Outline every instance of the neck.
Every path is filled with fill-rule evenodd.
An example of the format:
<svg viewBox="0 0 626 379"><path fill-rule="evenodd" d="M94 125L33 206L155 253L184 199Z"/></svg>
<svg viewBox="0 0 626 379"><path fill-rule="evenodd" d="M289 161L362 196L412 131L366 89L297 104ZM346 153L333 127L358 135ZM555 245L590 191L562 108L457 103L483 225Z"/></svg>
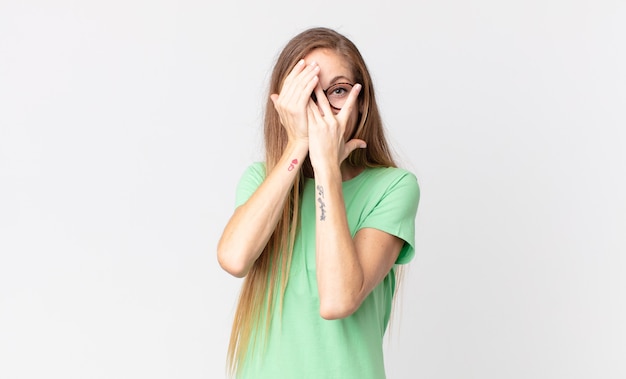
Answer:
<svg viewBox="0 0 626 379"><path fill-rule="evenodd" d="M342 176L342 181L347 181L359 175L364 169L363 167L359 167L350 165L347 161L342 162L342 163L340 168Z"/></svg>

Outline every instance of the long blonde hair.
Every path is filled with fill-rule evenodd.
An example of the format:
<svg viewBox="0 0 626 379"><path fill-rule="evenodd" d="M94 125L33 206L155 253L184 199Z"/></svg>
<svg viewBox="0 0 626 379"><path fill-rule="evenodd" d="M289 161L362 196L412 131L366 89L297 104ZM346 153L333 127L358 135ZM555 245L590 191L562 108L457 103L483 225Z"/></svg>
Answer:
<svg viewBox="0 0 626 379"><path fill-rule="evenodd" d="M266 173L272 172L287 145L287 134L269 97L273 93L279 93L285 78L298 61L314 50L322 48L331 50L343 57L350 65L355 82L363 85L359 97L360 114L355 131L350 138L359 138L367 142L367 149L355 149L347 159L350 165L357 167L396 167L384 135L382 120L375 99L371 76L357 47L347 38L334 30L326 28L312 28L299 33L287 43L278 58L272 73L265 112L264 127L266 162ZM245 361L245 357L256 347L259 341L264 339L261 328L261 321L265 320L264 331L268 330L271 317L270 310L277 299L282 310L282 300L287 282L296 232L298 227L300 200L305 177L313 177L313 170L308 157L297 175L290 193L284 205L281 218L263 251L248 273L243 283L233 323L228 352L228 367L230 374L235 374Z"/></svg>

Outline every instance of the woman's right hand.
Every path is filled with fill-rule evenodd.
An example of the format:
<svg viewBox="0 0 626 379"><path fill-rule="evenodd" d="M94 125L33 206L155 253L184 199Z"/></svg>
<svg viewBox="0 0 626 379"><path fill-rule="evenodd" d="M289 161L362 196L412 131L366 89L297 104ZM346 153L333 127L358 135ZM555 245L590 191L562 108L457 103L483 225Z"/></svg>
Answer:
<svg viewBox="0 0 626 379"><path fill-rule="evenodd" d="M286 130L290 142L298 142L300 141L308 143L308 134L307 107L312 94L319 80L318 74L320 69L316 62L312 62L306 66L304 59L301 59L296 65L285 79L279 94L271 94L270 97L279 116L281 123Z"/></svg>
<svg viewBox="0 0 626 379"><path fill-rule="evenodd" d="M273 102L289 140L279 160L250 198L237 208L226 225L218 244L218 261L226 271L237 277L245 276L263 251L282 216L284 207L301 166L305 159L309 149L308 128L308 105L314 89L318 83L319 66L315 63L305 64L304 60L300 60L285 79L279 94L271 94L270 98Z"/></svg>

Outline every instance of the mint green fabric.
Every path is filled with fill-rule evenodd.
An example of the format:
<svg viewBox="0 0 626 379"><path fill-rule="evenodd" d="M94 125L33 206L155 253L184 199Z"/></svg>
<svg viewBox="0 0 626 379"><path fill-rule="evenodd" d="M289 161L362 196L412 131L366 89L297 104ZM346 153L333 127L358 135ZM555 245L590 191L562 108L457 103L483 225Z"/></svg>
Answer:
<svg viewBox="0 0 626 379"><path fill-rule="evenodd" d="M302 197L300 229L297 234L281 317L278 305L274 306L266 347L259 346L253 350L240 371L239 379L353 379L385 379L383 355L383 337L389 321L395 284L393 269L363 302L359 309L349 317L337 320L325 320L319 314L319 303L315 267L315 183L313 179L306 179ZM343 182L343 190L349 227L353 237L360 228L376 228L403 239L405 243L395 264L407 264L414 256L415 219L420 193L416 177L408 171L397 168L369 168L353 179ZM244 204L265 178L265 165L257 162L248 167L239 184L236 197L236 206Z"/></svg>

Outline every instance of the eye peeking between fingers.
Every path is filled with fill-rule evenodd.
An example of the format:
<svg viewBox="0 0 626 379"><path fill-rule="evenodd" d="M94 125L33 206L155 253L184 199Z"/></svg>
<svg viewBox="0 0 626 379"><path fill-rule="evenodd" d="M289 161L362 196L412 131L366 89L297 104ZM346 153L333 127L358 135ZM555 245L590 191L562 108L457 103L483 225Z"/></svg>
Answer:
<svg viewBox="0 0 626 379"><path fill-rule="evenodd" d="M331 107L336 110L341 110L345 103L354 85L350 83L336 83L331 86L323 91L326 96ZM311 98L312 97L313 101L317 103L317 96L313 92Z"/></svg>

